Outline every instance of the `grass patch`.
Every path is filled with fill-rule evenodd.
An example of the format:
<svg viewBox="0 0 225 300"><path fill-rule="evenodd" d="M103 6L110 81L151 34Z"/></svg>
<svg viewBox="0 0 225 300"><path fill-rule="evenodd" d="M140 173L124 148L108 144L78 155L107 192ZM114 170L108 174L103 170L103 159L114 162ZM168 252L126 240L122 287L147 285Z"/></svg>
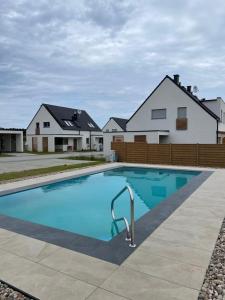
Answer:
<svg viewBox="0 0 225 300"><path fill-rule="evenodd" d="M104 162L106 161L104 157L98 157L94 156L90 155L92 156L70 156L61 158L59 159L75 160L80 160L93 161Z"/></svg>
<svg viewBox="0 0 225 300"><path fill-rule="evenodd" d="M45 168L34 169L21 171L19 172L12 172L0 174L0 182L3 181L17 179L23 178L48 174L60 172L69 170L78 169L86 167L98 165L103 163L99 161L92 162L82 163L70 165L65 164L65 165L56 166Z"/></svg>
<svg viewBox="0 0 225 300"><path fill-rule="evenodd" d="M12 157L13 155L2 153L0 153L0 158L3 157Z"/></svg>

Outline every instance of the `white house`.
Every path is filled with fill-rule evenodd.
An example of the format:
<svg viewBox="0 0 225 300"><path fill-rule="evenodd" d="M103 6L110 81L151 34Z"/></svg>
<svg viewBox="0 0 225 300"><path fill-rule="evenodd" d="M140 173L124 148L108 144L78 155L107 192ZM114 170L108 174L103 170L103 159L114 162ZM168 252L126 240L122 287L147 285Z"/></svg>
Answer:
<svg viewBox="0 0 225 300"><path fill-rule="evenodd" d="M188 144L192 143L211 144L215 144L218 142L219 134L225 133L224 124L221 124L225 118L225 113L222 119L216 110L209 107L211 102L198 99L192 92L191 86L183 87L179 80L179 75L174 75L173 79L168 76L165 77L135 112L127 122L125 130L110 131L107 126L112 123L111 120L103 127L104 141L104 151L106 155L110 152L112 140L113 141L158 143L169 143ZM223 106L223 114L225 110Z"/></svg>
<svg viewBox="0 0 225 300"><path fill-rule="evenodd" d="M119 118L111 117L107 123L105 125L102 130L104 131L102 132L115 132L120 131L118 132L125 131L126 131L126 124L128 120L129 119L125 119Z"/></svg>
<svg viewBox="0 0 225 300"><path fill-rule="evenodd" d="M23 152L23 129L7 128L9 129L4 128L0 128L0 152Z"/></svg>
<svg viewBox="0 0 225 300"><path fill-rule="evenodd" d="M225 103L221 97L217 97L216 99L209 99L211 100L202 99L201 102L206 106L220 118L218 125L218 143L225 143Z"/></svg>
<svg viewBox="0 0 225 300"><path fill-rule="evenodd" d="M27 128L27 146L29 151L46 152L76 151L85 150L102 150L103 146L103 135L101 130L98 126L86 112L87 111L70 108L46 104L42 104Z"/></svg>

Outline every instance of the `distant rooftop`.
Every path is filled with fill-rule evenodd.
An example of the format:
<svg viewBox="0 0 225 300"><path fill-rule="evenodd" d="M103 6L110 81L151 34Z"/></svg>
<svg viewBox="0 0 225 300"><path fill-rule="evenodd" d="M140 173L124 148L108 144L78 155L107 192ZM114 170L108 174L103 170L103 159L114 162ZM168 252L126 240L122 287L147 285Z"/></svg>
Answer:
<svg viewBox="0 0 225 300"><path fill-rule="evenodd" d="M126 124L128 120L128 119L119 118L113 117L109 118L112 119L125 131L126 129Z"/></svg>

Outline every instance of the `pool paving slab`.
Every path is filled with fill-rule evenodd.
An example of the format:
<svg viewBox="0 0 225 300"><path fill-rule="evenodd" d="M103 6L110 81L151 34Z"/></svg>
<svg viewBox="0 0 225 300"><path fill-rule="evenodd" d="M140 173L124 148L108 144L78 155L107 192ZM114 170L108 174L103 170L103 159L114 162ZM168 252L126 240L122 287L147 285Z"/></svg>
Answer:
<svg viewBox="0 0 225 300"><path fill-rule="evenodd" d="M178 208L120 265L113 264L78 252L73 251L0 228L0 278L18 288L43 300L59 299L118 300L128 299L133 300L166 300L170 299L188 300L197 299L220 229L225 213L225 187L224 183L225 169L216 169L212 175ZM1 191L20 188L24 186L51 180L56 180L68 176L84 174L86 170L78 170L69 172L45 176L40 178L30 179L4 184L0 186ZM201 170L196 168L168 166L162 168L194 170ZM96 166L87 169L94 172L103 170L103 166ZM108 166L112 167L126 165L115 163ZM147 167L163 167L148 165ZM146 166L134 164L134 166Z"/></svg>

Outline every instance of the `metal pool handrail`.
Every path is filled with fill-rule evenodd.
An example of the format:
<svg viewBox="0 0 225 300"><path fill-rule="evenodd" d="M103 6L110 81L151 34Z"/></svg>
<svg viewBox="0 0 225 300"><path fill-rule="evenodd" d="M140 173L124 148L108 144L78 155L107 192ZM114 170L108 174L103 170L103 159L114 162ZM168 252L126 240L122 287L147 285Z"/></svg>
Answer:
<svg viewBox="0 0 225 300"><path fill-rule="evenodd" d="M111 210L112 218L114 222L120 221L124 221L126 227L127 235L126 240L129 240L130 242L129 246L132 247L136 247L136 245L134 242L134 198L133 193L129 185L127 185L112 199L111 204ZM119 198L126 190L128 190L130 198L130 221L131 219L130 225L125 217L116 218L114 211L114 206L115 200Z"/></svg>

